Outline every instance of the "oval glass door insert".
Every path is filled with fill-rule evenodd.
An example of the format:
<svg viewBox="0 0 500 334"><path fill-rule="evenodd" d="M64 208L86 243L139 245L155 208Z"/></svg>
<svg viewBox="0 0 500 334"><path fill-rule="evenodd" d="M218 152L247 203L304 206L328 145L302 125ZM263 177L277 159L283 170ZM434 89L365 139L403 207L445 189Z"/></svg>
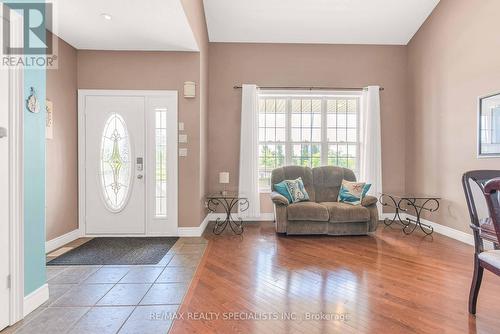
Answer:
<svg viewBox="0 0 500 334"><path fill-rule="evenodd" d="M119 212L126 206L130 191L131 175L130 141L126 125L123 118L119 114L115 113L109 117L105 123L104 130L102 135L100 160L101 188L105 205L110 212Z"/></svg>

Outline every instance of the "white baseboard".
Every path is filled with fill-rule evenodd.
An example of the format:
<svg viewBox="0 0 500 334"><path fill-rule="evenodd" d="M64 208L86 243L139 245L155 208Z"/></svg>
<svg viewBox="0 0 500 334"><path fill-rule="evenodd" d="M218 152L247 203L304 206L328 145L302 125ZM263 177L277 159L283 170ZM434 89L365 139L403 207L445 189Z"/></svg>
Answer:
<svg viewBox="0 0 500 334"><path fill-rule="evenodd" d="M241 217L243 221L274 221L274 213L261 213L260 217L256 218ZM218 218L223 219L225 219L226 215L225 213L210 213L209 216L209 221L214 221ZM240 216L236 213L232 215L234 218L238 218Z"/></svg>
<svg viewBox="0 0 500 334"><path fill-rule="evenodd" d="M439 224L433 222L425 219L421 219L422 223L426 224L433 227L435 232L459 241L470 245L474 245L474 240L473 235ZM198 227L178 227L178 237L201 237L207 225L210 221L214 221L218 218L223 219L227 216L223 213L209 213ZM50 252L82 236L81 230L75 230L64 235L46 242L46 253ZM274 213L262 213L259 218L252 218L242 217L243 221L274 221ZM392 219L395 215L392 213L383 213L380 219ZM406 218L416 219L416 217L405 213L400 213L401 219L406 220ZM493 248L491 243L485 241L485 248L489 249ZM238 214L234 214L235 218L238 217Z"/></svg>
<svg viewBox="0 0 500 334"><path fill-rule="evenodd" d="M46 283L39 288L32 292L28 295L24 297L23 306L23 316L26 317L30 313L47 301L49 298L49 293L48 284Z"/></svg>
<svg viewBox="0 0 500 334"><path fill-rule="evenodd" d="M469 234L440 224L421 218L422 223L433 227L434 231L435 232L440 234L470 245L474 246L474 238L472 234ZM404 213L400 213L401 220L405 220L408 218L415 220L416 218L415 216ZM392 213L385 213L381 215L381 219L392 219L395 215ZM485 249L493 249L493 244L487 241L483 241Z"/></svg>
<svg viewBox="0 0 500 334"><path fill-rule="evenodd" d="M214 221L218 218L224 219L227 216L223 213L210 213L209 212L199 227L178 227L178 237L200 237L203 233L207 226L210 221ZM243 218L243 221L274 221L274 213L264 213L258 218ZM235 213L234 218L239 217Z"/></svg>
<svg viewBox="0 0 500 334"><path fill-rule="evenodd" d="M181 237L201 237L209 221L209 218L210 214L207 214L207 215L202 222L199 227L178 227L178 236Z"/></svg>
<svg viewBox="0 0 500 334"><path fill-rule="evenodd" d="M51 252L56 249L61 247L68 243L77 239L83 236L83 233L79 230L81 229L77 229L63 235L48 241L46 241L45 246L45 252L47 253Z"/></svg>

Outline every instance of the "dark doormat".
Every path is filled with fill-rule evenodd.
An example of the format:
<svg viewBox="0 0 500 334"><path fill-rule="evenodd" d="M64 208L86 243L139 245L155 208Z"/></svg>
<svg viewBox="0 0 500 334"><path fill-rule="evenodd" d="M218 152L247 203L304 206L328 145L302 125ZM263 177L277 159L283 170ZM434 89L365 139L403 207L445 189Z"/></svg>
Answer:
<svg viewBox="0 0 500 334"><path fill-rule="evenodd" d="M177 237L96 237L76 248L71 250L48 262L47 265L150 265L159 263L165 255L178 239Z"/></svg>

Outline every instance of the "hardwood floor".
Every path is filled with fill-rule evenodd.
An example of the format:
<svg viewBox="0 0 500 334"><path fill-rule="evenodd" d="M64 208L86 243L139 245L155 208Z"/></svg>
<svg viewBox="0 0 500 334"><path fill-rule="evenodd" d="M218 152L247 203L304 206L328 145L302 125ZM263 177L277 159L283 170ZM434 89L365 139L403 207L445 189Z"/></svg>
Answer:
<svg viewBox="0 0 500 334"><path fill-rule="evenodd" d="M477 317L469 316L467 309L468 294L472 275L473 247L437 234L431 240L417 233L406 237L398 227L384 228L382 223L374 236L352 237L288 237L275 234L272 222L247 224L243 237L226 234L215 237L208 226L205 237L211 241L180 309L184 319L175 321L171 333L418 333L500 333L500 279L486 271L479 298ZM345 318L342 320L305 320L308 314ZM264 316L280 318L276 320L255 320L250 317ZM230 316L247 317L245 320L226 319ZM283 320L282 315L295 316L294 320Z"/></svg>

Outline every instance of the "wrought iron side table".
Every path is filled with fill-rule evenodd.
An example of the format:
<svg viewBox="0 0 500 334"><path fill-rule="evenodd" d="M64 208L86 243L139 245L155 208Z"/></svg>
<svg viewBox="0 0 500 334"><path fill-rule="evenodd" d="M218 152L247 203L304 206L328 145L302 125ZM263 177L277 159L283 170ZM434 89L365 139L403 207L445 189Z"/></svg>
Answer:
<svg viewBox="0 0 500 334"><path fill-rule="evenodd" d="M392 219L384 218L384 225L389 226L395 222L401 224L403 227L403 232L408 235L414 232L418 226L427 235L431 235L434 230L432 226L425 224L421 222L421 214L423 210L431 212L436 212L439 208L439 197L431 196L398 195L391 193L384 193L379 197L379 202L385 207L387 206L395 209L394 217ZM410 207L414 209L416 219L406 217L406 219L402 219L400 215L400 211L408 212Z"/></svg>
<svg viewBox="0 0 500 334"><path fill-rule="evenodd" d="M224 210L226 215L225 219L217 218L216 222L213 229L213 234L220 235L226 228L229 225L233 232L238 235L242 234L244 229L242 219L238 218L234 219L231 212L234 207L238 204L241 211L245 211L248 209L249 205L248 199L244 197L239 197L238 193L230 192L223 194L219 193L211 194L207 196L207 204L208 208L211 212L215 212L220 204Z"/></svg>

